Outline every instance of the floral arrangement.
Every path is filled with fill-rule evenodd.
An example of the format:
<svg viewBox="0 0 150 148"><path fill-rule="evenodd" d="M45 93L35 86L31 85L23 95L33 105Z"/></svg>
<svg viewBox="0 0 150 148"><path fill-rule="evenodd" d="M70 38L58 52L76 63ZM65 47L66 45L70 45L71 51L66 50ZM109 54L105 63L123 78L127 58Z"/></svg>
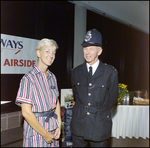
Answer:
<svg viewBox="0 0 150 148"><path fill-rule="evenodd" d="M127 85L123 84L124 83L119 83L118 86L118 104L121 104L122 99L129 94L128 93Z"/></svg>

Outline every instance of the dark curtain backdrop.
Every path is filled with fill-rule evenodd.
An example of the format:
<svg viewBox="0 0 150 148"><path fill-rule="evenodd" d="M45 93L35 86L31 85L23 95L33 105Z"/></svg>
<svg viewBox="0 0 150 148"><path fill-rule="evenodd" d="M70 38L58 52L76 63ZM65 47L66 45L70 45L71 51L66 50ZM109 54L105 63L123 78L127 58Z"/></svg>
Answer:
<svg viewBox="0 0 150 148"><path fill-rule="evenodd" d="M47 38L54 39L57 43L59 47L57 51L55 60L53 64L49 68L56 76L58 84L59 91L63 88L71 88L70 79L70 75L73 63L73 57L74 35L74 4L68 2L62 1L64 2L58 1L1 1L1 33L11 35L25 37L39 40L43 38ZM4 101L12 101L12 102L1 106L1 112L9 112L21 110L19 106L15 105L15 101L20 81L23 75L24 74L1 74L1 100Z"/></svg>
<svg viewBox="0 0 150 148"><path fill-rule="evenodd" d="M149 34L139 31L129 26L126 25L113 20L105 16L101 15L99 15L89 10L87 12L87 30L94 28L101 32L103 41L103 52L101 56L99 57L102 62L112 65L118 70L119 82L128 85L128 90L131 91L141 90L145 91L149 91Z"/></svg>

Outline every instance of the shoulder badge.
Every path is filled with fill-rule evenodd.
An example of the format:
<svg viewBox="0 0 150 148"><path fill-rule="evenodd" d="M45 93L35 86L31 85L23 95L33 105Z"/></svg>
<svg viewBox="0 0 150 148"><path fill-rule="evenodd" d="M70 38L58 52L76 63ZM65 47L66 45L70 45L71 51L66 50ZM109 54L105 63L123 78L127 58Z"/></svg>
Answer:
<svg viewBox="0 0 150 148"><path fill-rule="evenodd" d="M111 65L110 65L106 63L104 64L111 68L116 72L117 72L117 69Z"/></svg>

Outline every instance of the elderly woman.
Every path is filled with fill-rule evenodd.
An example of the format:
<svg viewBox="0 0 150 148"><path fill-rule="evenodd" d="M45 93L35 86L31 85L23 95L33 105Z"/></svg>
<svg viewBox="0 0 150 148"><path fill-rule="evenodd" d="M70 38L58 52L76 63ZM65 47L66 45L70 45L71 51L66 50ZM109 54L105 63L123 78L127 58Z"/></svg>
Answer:
<svg viewBox="0 0 150 148"><path fill-rule="evenodd" d="M58 138L60 137L61 129L61 124L60 107L59 98L58 100L59 93L57 85L57 81L55 76L52 72L48 70L48 66L49 66L53 63L55 58L56 50L58 47L57 43L53 40L51 39L47 39L43 38L45 39L40 40L36 48L36 54L38 58L38 64L33 67L33 69L24 75L21 80L15 103L22 108L22 114L24 118L23 146L26 147L59 147L59 142Z"/></svg>

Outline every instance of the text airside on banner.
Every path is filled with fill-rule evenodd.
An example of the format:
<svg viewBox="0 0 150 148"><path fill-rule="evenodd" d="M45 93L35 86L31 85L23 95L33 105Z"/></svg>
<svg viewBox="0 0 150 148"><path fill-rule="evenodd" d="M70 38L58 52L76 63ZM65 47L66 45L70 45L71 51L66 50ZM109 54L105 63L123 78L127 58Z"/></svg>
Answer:
<svg viewBox="0 0 150 148"><path fill-rule="evenodd" d="M1 74L24 74L30 71L35 64L36 66L37 58L35 50L36 46L39 41L40 40L26 38L22 37L15 36L3 34L1 34Z"/></svg>

